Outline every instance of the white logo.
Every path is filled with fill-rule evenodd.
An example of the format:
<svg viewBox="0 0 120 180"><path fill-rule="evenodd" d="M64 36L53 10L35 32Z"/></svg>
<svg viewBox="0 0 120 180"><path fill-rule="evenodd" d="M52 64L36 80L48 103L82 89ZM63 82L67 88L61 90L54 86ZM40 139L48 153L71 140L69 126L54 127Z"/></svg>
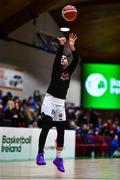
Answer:
<svg viewBox="0 0 120 180"><path fill-rule="evenodd" d="M89 75L85 83L85 87L88 93L93 96L102 96L105 92L107 88L107 82L103 75L102 75L98 73L94 73L94 74Z"/></svg>

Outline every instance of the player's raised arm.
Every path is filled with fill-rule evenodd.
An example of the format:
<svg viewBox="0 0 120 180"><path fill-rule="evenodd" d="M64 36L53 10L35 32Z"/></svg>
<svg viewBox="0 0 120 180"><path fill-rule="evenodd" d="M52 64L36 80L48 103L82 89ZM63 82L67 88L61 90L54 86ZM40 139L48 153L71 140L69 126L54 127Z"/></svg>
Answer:
<svg viewBox="0 0 120 180"><path fill-rule="evenodd" d="M60 45L64 45L66 41L66 38L64 37L59 37L57 38L58 40Z"/></svg>
<svg viewBox="0 0 120 180"><path fill-rule="evenodd" d="M58 72L60 68L60 64L63 52L65 43L66 42L66 38L64 37L59 37L57 38L59 42L59 45L56 55L53 65L52 71L53 73Z"/></svg>
<svg viewBox="0 0 120 180"><path fill-rule="evenodd" d="M72 74L76 67L78 63L79 59L79 57L75 47L75 43L77 39L77 35L72 33L69 34L68 43L70 50L71 48L73 59L69 66L68 67L70 74Z"/></svg>
<svg viewBox="0 0 120 180"><path fill-rule="evenodd" d="M71 50L71 51L75 51L75 43L77 39L77 35L72 33L69 34L68 44Z"/></svg>

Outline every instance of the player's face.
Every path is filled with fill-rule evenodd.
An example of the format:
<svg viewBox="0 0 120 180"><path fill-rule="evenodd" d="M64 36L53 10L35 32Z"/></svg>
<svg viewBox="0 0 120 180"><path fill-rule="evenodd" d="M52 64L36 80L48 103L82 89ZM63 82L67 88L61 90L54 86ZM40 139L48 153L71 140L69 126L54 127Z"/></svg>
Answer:
<svg viewBox="0 0 120 180"><path fill-rule="evenodd" d="M68 65L68 60L66 56L64 55L63 54L61 60L61 64L63 67L67 67Z"/></svg>

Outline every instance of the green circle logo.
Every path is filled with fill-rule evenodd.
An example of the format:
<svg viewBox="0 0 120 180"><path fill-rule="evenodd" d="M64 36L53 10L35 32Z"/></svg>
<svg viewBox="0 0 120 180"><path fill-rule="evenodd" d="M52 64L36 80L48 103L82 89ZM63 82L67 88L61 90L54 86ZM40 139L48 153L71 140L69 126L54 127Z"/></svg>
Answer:
<svg viewBox="0 0 120 180"><path fill-rule="evenodd" d="M96 73L92 73L94 74L90 74L87 78L85 84L86 91L92 96L94 96L98 97L103 95L107 89L107 82L105 78L102 74Z"/></svg>

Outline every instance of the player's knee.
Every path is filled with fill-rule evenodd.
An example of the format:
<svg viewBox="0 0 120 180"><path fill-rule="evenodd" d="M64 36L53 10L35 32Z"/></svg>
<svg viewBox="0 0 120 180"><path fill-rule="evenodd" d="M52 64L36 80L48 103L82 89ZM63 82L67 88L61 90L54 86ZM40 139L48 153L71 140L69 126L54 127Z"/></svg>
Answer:
<svg viewBox="0 0 120 180"><path fill-rule="evenodd" d="M66 121L60 121L62 122L57 122L56 126L58 130L65 130L66 128Z"/></svg>
<svg viewBox="0 0 120 180"><path fill-rule="evenodd" d="M52 118L49 116L43 113L42 112L40 120L38 122L38 127L42 128L47 127L51 128L52 126Z"/></svg>

